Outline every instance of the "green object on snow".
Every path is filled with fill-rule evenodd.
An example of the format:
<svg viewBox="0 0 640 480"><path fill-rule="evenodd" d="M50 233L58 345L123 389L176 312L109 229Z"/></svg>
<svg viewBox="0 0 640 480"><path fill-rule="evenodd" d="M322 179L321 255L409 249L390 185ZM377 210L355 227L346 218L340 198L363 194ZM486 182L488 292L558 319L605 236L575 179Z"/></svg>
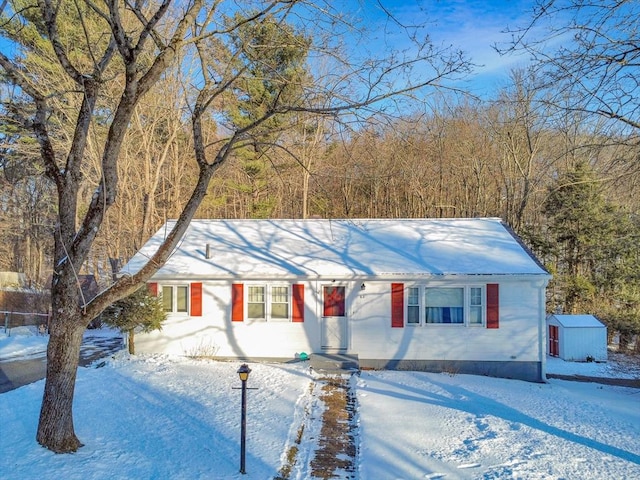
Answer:
<svg viewBox="0 0 640 480"><path fill-rule="evenodd" d="M308 354L304 352L301 352L299 355L299 359L302 360L308 360Z"/></svg>

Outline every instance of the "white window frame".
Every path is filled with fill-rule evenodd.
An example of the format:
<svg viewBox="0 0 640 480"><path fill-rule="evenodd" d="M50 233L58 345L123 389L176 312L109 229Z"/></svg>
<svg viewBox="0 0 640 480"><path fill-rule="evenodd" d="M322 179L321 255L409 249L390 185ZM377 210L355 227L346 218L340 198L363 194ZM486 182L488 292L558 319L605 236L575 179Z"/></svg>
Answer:
<svg viewBox="0 0 640 480"><path fill-rule="evenodd" d="M246 297L244 300L246 307L247 316L247 320L257 321L262 320L266 320L267 312L267 286L263 284L247 284L246 293ZM251 316L250 304L263 305L263 316ZM262 291L262 302L255 301L251 301L252 289L256 289L261 287Z"/></svg>
<svg viewBox="0 0 640 480"><path fill-rule="evenodd" d="M448 328L471 327L482 327L486 326L486 287L484 284L462 285L422 284L420 283L405 285L405 311L406 325L410 327L441 327ZM463 322L459 323L426 323L426 291L431 288L458 289L463 289ZM472 317L471 312L474 307L480 309L481 323L472 323ZM414 308L418 307L418 322L411 323L410 308ZM412 302L412 291L415 293L415 289L418 289L418 303ZM479 298L479 304L472 305L473 300L477 301ZM480 297L477 296L478 291L473 289L479 289Z"/></svg>
<svg viewBox="0 0 640 480"><path fill-rule="evenodd" d="M169 314L181 314L188 315L190 310L190 285L186 284L160 284L159 287L160 291L160 295L163 299L163 307L165 312ZM178 292L180 288L184 288L186 292L185 302L186 308L183 310L178 310ZM171 309L166 309L164 305L164 299L165 289L171 289Z"/></svg>
<svg viewBox="0 0 640 480"><path fill-rule="evenodd" d="M291 322L291 311L292 289L291 285L287 284L274 284L269 286L268 291L268 320L280 322ZM273 290L277 288L286 288L285 302L275 302L276 295ZM274 304L286 306L286 316L274 316Z"/></svg>
<svg viewBox="0 0 640 480"><path fill-rule="evenodd" d="M423 308L421 298L424 290L418 285L412 285L406 288L406 297L407 301L406 312L406 324L409 326L421 326L422 312ZM417 321L411 321L416 318L415 313L416 308L417 310ZM417 298L415 294L415 293L417 293Z"/></svg>
<svg viewBox="0 0 640 480"><path fill-rule="evenodd" d="M244 301L247 314L246 315L247 320L251 321L278 322L292 322L292 285L288 283L247 283L247 285ZM260 317L250 317L249 304L258 302L249 302L250 298L250 292L253 286L263 288L264 296L264 316ZM275 302L280 305L286 305L287 312L286 317L278 317L274 316L273 311L274 300L276 295L273 291L277 288L287 288L286 302Z"/></svg>
<svg viewBox="0 0 640 480"><path fill-rule="evenodd" d="M475 327L484 327L486 324L486 287L477 285L469 285L468 288L468 295L469 299L468 304L468 312L466 318L468 326ZM480 312L480 323L471 321L472 314L472 310L474 307L479 308ZM473 304L474 299L474 289L479 289L479 304Z"/></svg>

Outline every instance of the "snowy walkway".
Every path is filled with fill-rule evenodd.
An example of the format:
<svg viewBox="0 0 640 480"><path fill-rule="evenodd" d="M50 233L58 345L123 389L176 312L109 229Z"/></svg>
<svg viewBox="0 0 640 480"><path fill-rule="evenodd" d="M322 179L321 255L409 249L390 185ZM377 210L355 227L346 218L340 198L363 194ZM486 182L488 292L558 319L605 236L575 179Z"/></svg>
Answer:
<svg viewBox="0 0 640 480"><path fill-rule="evenodd" d="M355 381L351 375L336 375L320 375L310 385L305 401L298 403L295 417L299 423L294 443L288 445L283 456L284 462L274 480L305 479L357 479L357 424L356 419L357 411L355 391Z"/></svg>

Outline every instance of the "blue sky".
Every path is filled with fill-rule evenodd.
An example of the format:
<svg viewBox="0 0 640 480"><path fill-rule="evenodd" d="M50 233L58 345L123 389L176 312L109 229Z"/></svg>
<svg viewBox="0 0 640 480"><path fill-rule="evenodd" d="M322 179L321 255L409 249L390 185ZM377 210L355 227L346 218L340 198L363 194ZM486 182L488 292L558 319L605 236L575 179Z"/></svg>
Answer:
<svg viewBox="0 0 640 480"><path fill-rule="evenodd" d="M493 93L506 83L511 69L526 64L526 58L521 56L500 56L491 46L495 44L508 41L511 35L503 33L507 27L513 28L526 25L531 16L532 0L388 0L380 0L381 4L389 11L404 25L428 24L421 34L428 34L436 44L451 45L464 51L477 66L475 74L469 77L467 85L475 93L482 96ZM382 31L387 19L377 0L349 0L350 5L372 25L378 23Z"/></svg>
<svg viewBox="0 0 640 480"><path fill-rule="evenodd" d="M348 0L343 0L344 8L357 16L362 17L367 25L378 32L374 41L367 46L378 53L385 48L384 32L386 24L389 20L380 6L380 3L404 25L426 24L427 28L421 30L420 35L429 35L436 44L449 45L465 51L472 61L477 64L476 73L468 78L460 87L470 89L472 93L482 96L492 96L499 88L507 83L510 69L525 64L525 58L512 56L502 57L492 48L493 44L503 42L509 39L509 35L502 33L505 28L525 25L529 19L534 0ZM387 37L386 41L396 48L403 49L393 37ZM0 48L6 52L12 48L7 42L0 39ZM336 8L341 8L331 0L325 0Z"/></svg>

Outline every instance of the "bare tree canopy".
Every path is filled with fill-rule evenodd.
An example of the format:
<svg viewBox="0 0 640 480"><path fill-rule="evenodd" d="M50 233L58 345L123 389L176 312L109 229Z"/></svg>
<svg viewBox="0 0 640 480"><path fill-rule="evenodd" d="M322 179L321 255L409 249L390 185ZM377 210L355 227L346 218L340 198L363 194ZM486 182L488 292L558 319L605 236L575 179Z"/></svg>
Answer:
<svg viewBox="0 0 640 480"><path fill-rule="evenodd" d="M640 129L640 85L637 80L640 73L640 30L637 23L640 13L640 4L633 0L610 1L598 0L587 2L580 0L544 0L536 3L533 9L531 22L523 27L507 30L513 37L510 45L497 47L499 51L506 53L516 51L528 53L532 60L544 85L550 89L555 104L569 110L580 111L605 117L634 130Z"/></svg>
<svg viewBox="0 0 640 480"><path fill-rule="evenodd" d="M386 24L387 34L406 35L406 48L401 51L382 51L369 58L349 49L349 45L366 43L366 31L331 2L311 2L300 0L247 1L205 0L99 1L79 0L4 0L0 5L0 35L14 46L13 53L0 52L0 74L17 88L8 102L22 107L10 120L30 134L39 147L39 162L58 193L54 239L51 337L48 345L46 384L36 440L46 447L59 453L76 451L81 445L73 429L72 402L82 334L88 323L109 305L135 291L155 273L176 246L206 194L211 177L234 152L278 141L274 134L293 126L292 112L306 112L351 120L376 113L375 107L397 112L404 100L418 97L468 71L468 62L459 51L439 47L415 34L421 29L403 25L393 19ZM181 77L182 99L178 105L168 105L191 119L184 132L191 135L192 153L198 172L175 227L146 266L133 276L122 277L94 298L79 300L78 272L88 258L109 211L118 198L120 162L124 142L138 104L169 74ZM80 194L89 184L96 188L86 203Z"/></svg>

